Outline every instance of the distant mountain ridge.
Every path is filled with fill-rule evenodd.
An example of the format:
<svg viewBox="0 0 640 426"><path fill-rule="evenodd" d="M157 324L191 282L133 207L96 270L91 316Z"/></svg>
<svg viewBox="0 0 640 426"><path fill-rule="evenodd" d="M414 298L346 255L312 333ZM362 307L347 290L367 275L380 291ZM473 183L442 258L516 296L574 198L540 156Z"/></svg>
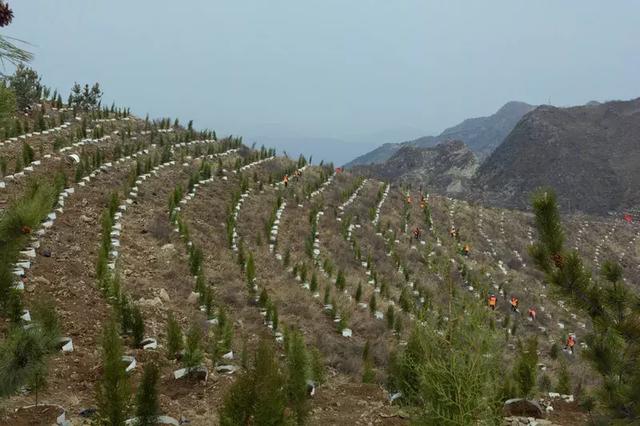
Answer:
<svg viewBox="0 0 640 426"><path fill-rule="evenodd" d="M461 194L468 185L468 180L474 175L479 163L473 152L462 141L447 141L432 147L423 148L407 145L400 147L388 160L381 164L356 166L352 168L353 172L366 176L370 176L401 184L409 183L416 187L421 187L425 190L452 195Z"/></svg>
<svg viewBox="0 0 640 426"><path fill-rule="evenodd" d="M421 148L433 147L442 142L456 140L464 142L480 160L485 158L499 145L523 116L536 107L522 102L511 101L505 104L495 113L486 117L471 118L445 130L439 136L426 136L410 141L399 143L386 143L370 152L360 156L345 165L345 167L352 167L358 165L379 164L389 159L399 150L403 147L409 146Z"/></svg>
<svg viewBox="0 0 640 426"><path fill-rule="evenodd" d="M504 141L478 169L468 193L469 197L497 206L516 208L528 208L532 191L539 187L550 186L557 191L561 205L566 209L602 214L640 205L640 98L628 101L615 101L603 103L591 102L587 105L565 108L541 106L528 114L522 119Z"/></svg>
<svg viewBox="0 0 640 426"><path fill-rule="evenodd" d="M471 148L461 141L445 141L433 147L422 147L433 143L433 138L429 137L393 147L393 154L384 162L377 164L352 166L354 172L416 187L421 186L426 190L503 208L529 209L532 192L541 187L552 187L558 194L562 209L597 214L640 208L640 98L629 101L590 102L586 105L562 108L545 105L536 108L523 116L499 146L481 163ZM488 128L477 124L478 119L471 119L442 133L452 136L461 129ZM491 146L475 144L476 150L483 152Z"/></svg>

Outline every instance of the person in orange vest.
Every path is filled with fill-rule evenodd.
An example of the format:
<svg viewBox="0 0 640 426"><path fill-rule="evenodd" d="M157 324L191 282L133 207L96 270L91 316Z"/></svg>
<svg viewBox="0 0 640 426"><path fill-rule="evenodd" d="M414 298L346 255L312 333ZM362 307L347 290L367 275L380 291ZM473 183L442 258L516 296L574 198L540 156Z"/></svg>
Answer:
<svg viewBox="0 0 640 426"><path fill-rule="evenodd" d="M465 244L463 247L463 255L465 256L469 256L470 250L470 248L468 244Z"/></svg>
<svg viewBox="0 0 640 426"><path fill-rule="evenodd" d="M416 227L413 232L414 236L415 236L416 240L419 240L421 235L421 231L419 227Z"/></svg>
<svg viewBox="0 0 640 426"><path fill-rule="evenodd" d="M285 188L288 187L289 178L288 174L285 174L284 178L283 179L284 184Z"/></svg>
<svg viewBox="0 0 640 426"><path fill-rule="evenodd" d="M534 308L533 306L528 309L528 314L529 318L531 321L535 321L536 317L536 313L535 306Z"/></svg>
<svg viewBox="0 0 640 426"><path fill-rule="evenodd" d="M511 302L512 312L518 312L518 308L519 300L516 296L512 296L511 298Z"/></svg>
<svg viewBox="0 0 640 426"><path fill-rule="evenodd" d="M571 352L572 355L574 352L575 341L575 337L573 334L569 334L565 348L566 349L568 348Z"/></svg>
<svg viewBox="0 0 640 426"><path fill-rule="evenodd" d="M407 195L407 202L408 204L412 204L412 199L411 195Z"/></svg>
<svg viewBox="0 0 640 426"><path fill-rule="evenodd" d="M491 294L488 300L488 303L491 310L495 310L496 308L497 301L497 297L493 294Z"/></svg>

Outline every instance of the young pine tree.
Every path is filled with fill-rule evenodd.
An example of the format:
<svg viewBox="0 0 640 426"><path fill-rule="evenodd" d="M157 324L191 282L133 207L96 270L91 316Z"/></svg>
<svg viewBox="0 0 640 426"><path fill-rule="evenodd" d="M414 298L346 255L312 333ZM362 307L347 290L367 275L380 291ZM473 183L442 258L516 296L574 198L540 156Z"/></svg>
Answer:
<svg viewBox="0 0 640 426"><path fill-rule="evenodd" d="M167 355L169 359L173 359L177 358L180 353L183 349L184 345L182 331L180 326L174 317L172 313L169 313L167 324Z"/></svg>
<svg viewBox="0 0 640 426"><path fill-rule="evenodd" d="M306 385L308 370L308 357L304 341L301 333L296 331L291 334L291 339L287 359L288 374L287 383L287 389L288 399L295 414L296 421L298 425L304 424L309 409L307 397Z"/></svg>
<svg viewBox="0 0 640 426"><path fill-rule="evenodd" d="M338 272L335 283L336 287L339 291L343 291L346 285L346 280L344 272L341 268Z"/></svg>
<svg viewBox="0 0 640 426"><path fill-rule="evenodd" d="M286 394L285 393L286 383L277 360L275 352L271 344L266 342L262 342L257 351L254 373L255 387L255 401L254 424L276 425L285 423Z"/></svg>
<svg viewBox="0 0 640 426"><path fill-rule="evenodd" d="M560 365L560 369L558 373L557 383L556 390L558 393L565 394L571 394L571 384L569 372L567 367L566 362L562 361Z"/></svg>
<svg viewBox="0 0 640 426"><path fill-rule="evenodd" d="M318 289L318 280L317 276L315 272L313 272L311 279L310 287L310 291L313 293L315 293Z"/></svg>
<svg viewBox="0 0 640 426"><path fill-rule="evenodd" d="M45 377L44 370L46 366L46 357L50 349L50 340L41 327L33 327L26 329L19 327L13 327L8 334L0 343L0 397L4 398L13 394L25 385L29 385L37 391L43 383L40 379Z"/></svg>
<svg viewBox="0 0 640 426"><path fill-rule="evenodd" d="M518 385L520 397L521 396L525 398L531 397L534 390L537 378L537 369L538 359L537 350L538 346L537 342L537 338L535 336L528 338L525 344L519 343L518 353L513 372L515 381Z"/></svg>
<svg viewBox="0 0 640 426"><path fill-rule="evenodd" d="M184 368L191 369L199 366L204 358L204 354L202 348L202 332L199 326L196 323L192 324L187 333L185 351L182 361Z"/></svg>
<svg viewBox="0 0 640 426"><path fill-rule="evenodd" d="M125 420L128 418L127 414L129 406L130 394L130 387L128 378L125 370L125 366L122 361L123 351L122 341L119 335L117 326L114 321L109 321L105 326L102 338L102 356L103 374L97 388L98 410L99 420L101 424L115 425L124 425Z"/></svg>
<svg viewBox="0 0 640 426"><path fill-rule="evenodd" d="M375 294L374 292L371 296L369 303L369 307L370 311L372 314L376 312L377 307L377 303Z"/></svg>
<svg viewBox="0 0 640 426"><path fill-rule="evenodd" d="M158 367L155 363L151 362L145 365L141 383L137 390L136 401L136 408L137 426L151 426L157 424L157 418L160 412L157 387L159 378L159 371Z"/></svg>
<svg viewBox="0 0 640 426"><path fill-rule="evenodd" d="M251 294L254 292L254 283L256 276L255 263L252 251L251 253L250 251L246 265L246 273L247 285Z"/></svg>
<svg viewBox="0 0 640 426"><path fill-rule="evenodd" d="M390 368L390 383L392 388L401 391L406 403L419 406L419 414L415 420L417 424L449 425L468 424L497 424L502 421L500 385L504 378L496 373L502 364L501 353L502 342L498 333L489 327L490 314L472 301L455 300L449 313L450 321L441 323L435 318L426 318L426 325L416 325L402 353L394 355Z"/></svg>
<svg viewBox="0 0 640 426"><path fill-rule="evenodd" d="M254 404L256 391L255 386L255 379L253 375L253 371L246 371L239 377L235 381L227 393L224 398L222 407L219 410L220 425L224 426L250 425L255 408Z"/></svg>
<svg viewBox="0 0 640 426"><path fill-rule="evenodd" d="M368 340L367 340L363 349L362 359L363 361L363 368L362 383L373 383L375 380L375 373L373 365L373 359L372 355L370 351L370 344Z"/></svg>
<svg viewBox="0 0 640 426"><path fill-rule="evenodd" d="M223 404L219 411L220 422L221 426L230 426L254 424L259 425L285 425L286 392L286 383L277 360L272 344L267 341L260 341L256 354L254 365L238 378L225 396Z"/></svg>
<svg viewBox="0 0 640 426"><path fill-rule="evenodd" d="M393 305L389 305L386 313L387 321L388 328L392 330L394 328L395 322L395 313Z"/></svg>
<svg viewBox="0 0 640 426"><path fill-rule="evenodd" d="M564 244L565 239L555 193L549 190L541 190L533 196L533 207L538 238L538 242L531 247L530 252L536 265L545 275L546 279L554 288L558 295L591 318L593 332L585 336L587 347L582 353L595 371L601 375L602 383L594 395L611 422L636 422L640 417L640 408L638 401L640 378L640 364L637 360L640 349L640 305L638 297L623 281L621 266L609 260L602 265L601 279L592 278L577 251L566 248Z"/></svg>

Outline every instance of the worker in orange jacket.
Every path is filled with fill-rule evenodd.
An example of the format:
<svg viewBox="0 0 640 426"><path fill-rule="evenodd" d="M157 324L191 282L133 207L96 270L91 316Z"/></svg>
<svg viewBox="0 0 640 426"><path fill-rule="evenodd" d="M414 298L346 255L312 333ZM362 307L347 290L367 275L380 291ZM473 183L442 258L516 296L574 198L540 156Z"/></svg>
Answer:
<svg viewBox="0 0 640 426"><path fill-rule="evenodd" d="M488 300L488 304L491 310L495 310L496 309L497 301L497 297L493 294L491 294Z"/></svg>
<svg viewBox="0 0 640 426"><path fill-rule="evenodd" d="M283 179L284 184L285 188L288 187L289 178L288 174L285 174L284 178Z"/></svg>
<svg viewBox="0 0 640 426"><path fill-rule="evenodd" d="M519 300L516 296L512 296L511 298L511 302L512 312L518 312L518 308Z"/></svg>
<svg viewBox="0 0 640 426"><path fill-rule="evenodd" d="M570 350L573 355L574 352L574 347L576 342L575 340L575 336L572 334L570 334L567 339L567 342L565 348Z"/></svg>

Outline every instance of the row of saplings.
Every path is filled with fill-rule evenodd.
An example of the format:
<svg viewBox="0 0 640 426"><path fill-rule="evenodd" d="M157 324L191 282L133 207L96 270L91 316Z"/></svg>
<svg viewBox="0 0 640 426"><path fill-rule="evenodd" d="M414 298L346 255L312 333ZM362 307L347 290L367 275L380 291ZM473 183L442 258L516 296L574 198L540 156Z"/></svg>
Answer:
<svg viewBox="0 0 640 426"><path fill-rule="evenodd" d="M404 350L393 357L390 364L389 385L398 401L408 407L419 424L500 424L503 413L503 401L514 396L529 398L535 395L536 383L539 390L547 390L552 386L548 376L537 377L538 349L535 337L519 342L517 356L511 365L511 374L504 375L505 366L510 364L506 357L504 340L486 309L466 294L456 294L455 286L450 285L449 306L429 313L424 319L424 324L415 328ZM561 297L590 317L594 331L585 336L586 347L581 351L583 358L600 378L595 385L578 396L578 403L588 417L574 420L599 425L623 425L640 424L640 304L639 295L624 283L621 267L613 262L603 264L600 277L593 277L576 251L565 248L565 238L555 197L552 190L536 194L533 205L539 240L530 250L536 265L545 275L547 281ZM558 393L569 393L571 386L567 365L561 364L554 387ZM558 346L552 348L551 358L557 357Z"/></svg>
<svg viewBox="0 0 640 426"><path fill-rule="evenodd" d="M245 341L240 359L243 369L226 395L218 412L220 425L273 424L304 424L308 417L310 405L309 396L314 390L314 386L324 380L323 362L317 351L307 351L301 333L294 331L285 331L283 345L284 362L270 339L261 339L251 357ZM135 401L131 399L131 381L125 370L122 358L124 351L117 323L111 320L105 327L102 338L102 376L97 386L98 406L96 420L103 424L122 425L134 414L136 425L154 425L161 414L158 396L158 386L160 378L159 363L152 361L145 363L141 381L138 385ZM169 319L169 328L177 328L169 332L167 347L167 357L175 357L179 352L183 358L191 358L191 362L199 364L204 356L200 348L202 335L199 327L192 325L184 341L175 320Z"/></svg>
<svg viewBox="0 0 640 426"><path fill-rule="evenodd" d="M0 213L0 315L9 321L3 321L2 336L0 343L0 398L8 397L27 388L34 392L38 404L38 393L46 383L48 360L51 355L60 349L60 327L51 300L35 300L30 303L30 315L26 316L22 292L15 287L17 280L13 270L20 253L32 238L32 230L36 229L55 204L57 195L65 186L65 176L57 173L52 183L37 181L30 182L24 194Z"/></svg>

